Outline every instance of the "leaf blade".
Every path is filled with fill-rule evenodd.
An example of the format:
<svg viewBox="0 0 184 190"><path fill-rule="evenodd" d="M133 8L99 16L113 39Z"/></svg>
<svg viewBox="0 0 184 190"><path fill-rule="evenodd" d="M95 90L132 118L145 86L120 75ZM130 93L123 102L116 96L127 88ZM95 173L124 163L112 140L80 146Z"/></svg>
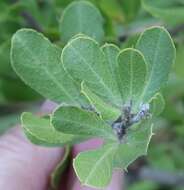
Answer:
<svg viewBox="0 0 184 190"><path fill-rule="evenodd" d="M103 188L107 186L112 176L112 163L114 155L115 149L116 151L116 146L114 145L107 145L95 150L93 150L80 153L74 160L73 164L75 171L75 172L79 178L82 184L85 185L92 187Z"/></svg>
<svg viewBox="0 0 184 190"><path fill-rule="evenodd" d="M119 105L119 100L117 97L117 93L119 93L118 89L115 89L112 82L114 80L111 80L112 77L109 71L107 63L105 62L105 58L103 53L97 42L90 38L88 37L80 36L76 38L69 41L69 42L65 47L62 52L61 58L64 65L65 70L72 76L72 78L80 83L84 81L90 89L101 97L101 98L106 100L117 106Z"/></svg>
<svg viewBox="0 0 184 190"><path fill-rule="evenodd" d="M163 97L162 94L158 93L151 99L150 103L150 107L151 113L153 116L159 116L163 111L165 106L165 102Z"/></svg>
<svg viewBox="0 0 184 190"><path fill-rule="evenodd" d="M65 170L66 170L69 163L69 158L71 149L68 145L67 147L66 145L64 155L62 159L58 164L54 170L51 175L51 184L50 182L51 189L57 190L59 188L60 184L60 182L63 172L65 172Z"/></svg>
<svg viewBox="0 0 184 190"><path fill-rule="evenodd" d="M83 141L87 138L84 137L75 135L70 135L59 132L55 130L53 126L50 125L50 119L43 118L39 118L39 117L27 112L26 112L22 114L21 119L22 126L26 135L31 142L39 145L52 147L53 146L63 146L67 144L71 144Z"/></svg>
<svg viewBox="0 0 184 190"><path fill-rule="evenodd" d="M152 27L144 31L138 40L136 46L136 48L142 52L148 65L148 74L147 83L144 90L142 94L142 98L143 102L147 102L163 85L167 80L169 72L173 63L174 63L175 57L175 47L173 42L168 32L162 27Z"/></svg>
<svg viewBox="0 0 184 190"><path fill-rule="evenodd" d="M99 11L94 5L89 2L85 1L81 1L77 2L72 3L65 9L60 21L60 26L61 38L65 43L70 39L77 34L81 33L89 36L100 42L103 40L104 36L104 32L103 27L104 21Z"/></svg>
<svg viewBox="0 0 184 190"><path fill-rule="evenodd" d="M89 137L100 137L110 139L116 139L115 135L113 133L111 126L107 124L94 112L85 110L77 107L67 106L62 106L58 108L57 108L52 115L52 121L51 121L53 125L56 129L57 130L67 134L84 135L88 136Z"/></svg>
<svg viewBox="0 0 184 190"><path fill-rule="evenodd" d="M134 108L136 104L140 105L140 97L144 88L146 80L147 68L143 55L138 51L132 48L127 48L129 49L122 50L119 54L117 60L118 60L119 72L119 88L121 92L124 104L131 101Z"/></svg>
<svg viewBox="0 0 184 190"><path fill-rule="evenodd" d="M121 102L121 93L119 91L117 80L117 73L118 67L117 58L120 51L119 47L115 46L117 45L107 43L106 44L101 47L101 48L103 52L105 57L105 61L107 66L107 70L108 70L111 76L108 76L110 81L111 81L112 84L110 85L114 87L112 88L111 86L112 91L114 91L116 93L116 97L118 100L118 102Z"/></svg>
<svg viewBox="0 0 184 190"><path fill-rule="evenodd" d="M96 112L100 114L100 115L105 121L112 122L116 120L120 115L121 114L120 110L105 102L99 97L89 89L85 84L84 81L81 85L81 93L83 93L89 101L90 102L92 107L94 108Z"/></svg>
<svg viewBox="0 0 184 190"><path fill-rule="evenodd" d="M78 104L77 100L79 100L79 93L76 87L71 79L68 75L64 70L60 62L60 58L61 50L55 46L51 44L49 40L42 35L42 34L30 29L21 29L15 33L12 39L11 56L11 62L13 67L15 71L20 77L23 81L45 97L57 102L65 101L74 104ZM74 97L78 97L76 99Z"/></svg>
<svg viewBox="0 0 184 190"><path fill-rule="evenodd" d="M178 0L160 1L146 0L142 0L142 4L144 9L146 10L154 16L157 17L170 24L175 25L183 23L184 19L183 20L184 14L183 1Z"/></svg>
<svg viewBox="0 0 184 190"><path fill-rule="evenodd" d="M137 125L131 127L135 128L127 132L127 135L125 136L124 143L119 144L119 147L115 155L114 160L114 167L123 169L122 168L126 170L128 166L129 165L135 160L139 157L143 155L146 155L147 153L148 146L152 136L153 135L152 130L153 124L152 126L151 120L146 120L141 123Z"/></svg>

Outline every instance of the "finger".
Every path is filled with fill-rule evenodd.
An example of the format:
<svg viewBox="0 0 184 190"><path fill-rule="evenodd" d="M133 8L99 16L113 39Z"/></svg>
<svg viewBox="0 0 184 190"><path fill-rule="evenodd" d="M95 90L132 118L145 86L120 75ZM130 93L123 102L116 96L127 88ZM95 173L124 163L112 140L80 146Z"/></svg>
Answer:
<svg viewBox="0 0 184 190"><path fill-rule="evenodd" d="M1 154L0 161L0 189L12 189L16 190L31 189L39 190L44 189L47 185L48 178L50 173L57 163L61 157L63 150L56 148L52 149L40 147L33 145L27 141L25 137L20 128L13 128L0 138L0 156ZM11 181L11 183L8 182Z"/></svg>
<svg viewBox="0 0 184 190"><path fill-rule="evenodd" d="M49 100L46 100L42 106L41 107L40 112L46 114L48 114L52 112L52 110L53 110L59 105Z"/></svg>
<svg viewBox="0 0 184 190"><path fill-rule="evenodd" d="M49 175L61 158L62 153L63 155L63 150L58 148L46 148L37 146L30 143L28 141L19 127L13 128L0 138L0 180L0 189L13 190L11 189L18 190L45 190L48 184Z"/></svg>

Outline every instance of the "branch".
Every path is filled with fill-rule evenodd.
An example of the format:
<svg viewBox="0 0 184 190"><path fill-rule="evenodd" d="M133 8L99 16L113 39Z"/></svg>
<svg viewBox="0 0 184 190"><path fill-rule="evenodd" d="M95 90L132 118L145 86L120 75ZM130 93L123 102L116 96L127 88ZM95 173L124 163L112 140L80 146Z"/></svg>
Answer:
<svg viewBox="0 0 184 190"><path fill-rule="evenodd" d="M38 31L39 32L43 32L43 29L42 28L32 16L32 15L25 11L24 10L21 14L25 19L27 23L29 26L30 27Z"/></svg>
<svg viewBox="0 0 184 190"><path fill-rule="evenodd" d="M43 32L43 30L41 26L39 24L34 18L31 14L24 10L20 13L21 15L25 20L27 22L28 26L38 31L39 32ZM19 0L10 0L10 1L12 4L19 3ZM21 6L21 3L20 4Z"/></svg>
<svg viewBox="0 0 184 190"><path fill-rule="evenodd" d="M160 22L153 22L155 23L148 24L144 26L137 27L136 29L134 28L135 29L127 28L126 32L118 37L118 41L123 42L129 37L133 36L140 33L144 32L145 29L149 27L155 26L158 25L156 26L160 26L163 24Z"/></svg>
<svg viewBox="0 0 184 190"><path fill-rule="evenodd" d="M30 111L28 110L34 109L36 110L37 109L43 104L44 100L40 100L42 99L30 102L10 103L3 103L5 104L1 103L3 104L0 103L0 116L3 116L9 114L20 113L25 110Z"/></svg>
<svg viewBox="0 0 184 190"><path fill-rule="evenodd" d="M179 186L184 186L184 173L173 173L159 170L151 168L143 167L138 173L138 175L139 179L144 180L150 180L164 185Z"/></svg>
<svg viewBox="0 0 184 190"><path fill-rule="evenodd" d="M131 31L133 30L126 30L128 31L124 34L119 36L118 39L120 42L124 42L127 38L133 36L142 32L148 27L154 26L157 25L161 26L163 24L161 23L157 22L159 23L155 23L152 25L147 26L143 27L140 27L135 30ZM178 35L179 33L184 31L184 24L180 24L182 25L179 25L173 28L168 29L168 30L172 37L174 37Z"/></svg>
<svg viewBox="0 0 184 190"><path fill-rule="evenodd" d="M169 33L172 34L170 35L174 37L179 33L184 31L184 24L180 24L182 25L179 25L174 28L169 30Z"/></svg>

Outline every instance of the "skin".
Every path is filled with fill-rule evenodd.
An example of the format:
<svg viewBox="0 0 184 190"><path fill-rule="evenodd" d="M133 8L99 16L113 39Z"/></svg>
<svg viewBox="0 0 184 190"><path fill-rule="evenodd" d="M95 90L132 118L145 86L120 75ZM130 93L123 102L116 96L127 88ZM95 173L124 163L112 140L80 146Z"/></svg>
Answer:
<svg viewBox="0 0 184 190"><path fill-rule="evenodd" d="M12 190L47 190L49 183L49 177L54 168L62 157L64 152L63 148L47 148L34 145L29 142L22 131L20 126L12 128L8 131L2 136L0 138L0 189ZM60 190L94 190L93 188L83 187L77 179L73 170L72 166L70 166L67 174L63 180ZM72 152L72 157L75 157L79 152L99 147L103 143L98 139L93 139L74 146ZM106 190L123 190L123 175L121 171L116 171L113 175L112 180L109 186ZM48 113L52 110L55 105L52 103L48 102L42 107L41 112L44 113Z"/></svg>

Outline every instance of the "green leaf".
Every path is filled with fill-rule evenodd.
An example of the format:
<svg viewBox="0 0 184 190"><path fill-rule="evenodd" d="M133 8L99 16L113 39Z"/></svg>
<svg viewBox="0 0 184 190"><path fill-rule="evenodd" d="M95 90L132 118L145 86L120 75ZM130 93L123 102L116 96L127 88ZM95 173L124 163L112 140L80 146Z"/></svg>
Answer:
<svg viewBox="0 0 184 190"><path fill-rule="evenodd" d="M134 48L139 36L139 34L135 34L129 37L124 41L123 42L121 45L121 49L130 48ZM125 35L126 37L126 34Z"/></svg>
<svg viewBox="0 0 184 190"><path fill-rule="evenodd" d="M51 146L51 147L68 145L80 142L88 138L86 137L85 137L77 135L72 135L66 134L56 131L52 125L50 123L50 118L39 118L38 116L34 116L33 114L24 112L26 113L23 113L21 118L22 124L24 131L28 138L32 143L44 146Z"/></svg>
<svg viewBox="0 0 184 190"><path fill-rule="evenodd" d="M151 99L150 103L150 107L151 113L153 116L159 116L163 111L165 106L165 102L163 97L162 94L158 93Z"/></svg>
<svg viewBox="0 0 184 190"><path fill-rule="evenodd" d="M139 10L141 6L139 5L141 5L140 0L119 0L120 4L121 2L121 7L123 11L125 19L125 20L126 23L131 22L134 18L135 20L136 15L137 15Z"/></svg>
<svg viewBox="0 0 184 190"><path fill-rule="evenodd" d="M17 78L11 77L12 78L7 78L5 77L3 81L2 79L2 86L1 88L3 92L4 97L10 102L14 103L17 102L27 102L31 101L40 100L42 99L42 97L34 91L28 86L23 83L20 79L16 77Z"/></svg>
<svg viewBox="0 0 184 190"><path fill-rule="evenodd" d="M51 26L53 30L53 27L57 24L56 11L54 5L54 1L46 0L40 2L36 0L28 0L30 1L19 0L20 5L23 7L23 11L27 13L25 14L31 15L32 21L33 19L36 26L39 30L41 30L45 31L51 28Z"/></svg>
<svg viewBox="0 0 184 190"><path fill-rule="evenodd" d="M101 11L102 9L103 15L107 15L109 19L111 22L115 20L115 21L122 22L124 21L124 16L122 12L121 6L119 2L120 1L114 0L101 0L99 1L97 0L99 8L100 8Z"/></svg>
<svg viewBox="0 0 184 190"><path fill-rule="evenodd" d="M183 62L184 58L184 45L182 42L181 44L177 44L176 59L176 61L174 67L174 72L178 78L182 78L180 79L184 78L184 66Z"/></svg>
<svg viewBox="0 0 184 190"><path fill-rule="evenodd" d="M147 151L150 140L152 136L153 135L152 130L153 127L150 118L149 120L145 120L138 124L136 124L129 129L124 137L123 142L119 144L119 146L114 158L114 167L117 168L125 169L126 170L129 165L135 160L139 157L147 154Z"/></svg>
<svg viewBox="0 0 184 190"><path fill-rule="evenodd" d="M117 59L119 67L118 69L119 75L119 81L118 79L119 84L119 88L122 95L123 102L126 103L132 101L132 104L135 108L135 105L140 105L140 97L145 86L146 80L147 68L144 57L140 51L131 48L127 48L129 49L122 50L119 54Z"/></svg>
<svg viewBox="0 0 184 190"><path fill-rule="evenodd" d="M117 89L113 82L113 77L110 72L108 64L106 61L105 56L98 43L89 37L80 36L76 38L71 40L70 41L65 47L62 52L61 58L64 65L64 67L74 80L79 82L80 84L83 80L89 88L103 99L112 104L118 106L121 104L121 100L119 98L119 89Z"/></svg>
<svg viewBox="0 0 184 190"><path fill-rule="evenodd" d="M90 137L99 137L116 140L117 139L110 125L106 124L97 114L97 113L79 108L77 107L65 106L61 106L55 110L52 116L52 121L51 121L54 127L58 130L64 133L69 134L82 135Z"/></svg>
<svg viewBox="0 0 184 190"><path fill-rule="evenodd" d="M7 101L3 93L2 88L2 80L0 80L0 104L5 104Z"/></svg>
<svg viewBox="0 0 184 190"><path fill-rule="evenodd" d="M64 173L67 167L70 162L69 161L69 157L71 149L69 146L66 146L65 149L64 156L63 156L61 161L59 163L54 170L51 175L51 187L52 189L57 190L59 187L61 180L60 182L63 173Z"/></svg>
<svg viewBox="0 0 184 190"><path fill-rule="evenodd" d="M19 21L20 23L20 12L22 7L21 6L18 2L14 3L2 1L0 3L0 24L3 23L5 27L5 28L2 29L2 33L6 27L11 28L12 28L12 26L8 26L5 22L9 22L7 23L10 24L10 21L16 22L18 24ZM8 32L13 32L11 31L10 31ZM16 28L18 29L17 26Z"/></svg>
<svg viewBox="0 0 184 190"><path fill-rule="evenodd" d="M4 77L5 76L11 76L12 74L12 68L10 64L9 53L10 55L10 40L8 40L2 43L0 43L0 59L1 57L0 64L0 76Z"/></svg>
<svg viewBox="0 0 184 190"><path fill-rule="evenodd" d="M145 102L149 101L152 96L167 82L169 72L170 72L171 67L174 62L175 58L175 49L174 44L168 32L162 27L152 27L144 31L138 40L138 41L136 45L136 48L142 52L145 58L148 68L147 82L145 87L142 93L142 98L143 102Z"/></svg>
<svg viewBox="0 0 184 190"><path fill-rule="evenodd" d="M143 8L149 12L154 16L160 18L165 21L169 23L167 24L179 24L184 22L184 7L183 0L156 0L142 0L142 2Z"/></svg>
<svg viewBox="0 0 184 190"><path fill-rule="evenodd" d="M76 34L81 33L85 34L95 39L100 42L103 40L104 36L104 32L103 27L104 21L98 9L92 4L86 1L77 1L79 2L74 2L69 5L64 11L64 12L60 21L60 25L61 37L62 39L65 43Z"/></svg>
<svg viewBox="0 0 184 190"><path fill-rule="evenodd" d="M99 97L89 89L85 84L84 81L81 85L81 93L83 93L89 101L91 104L92 108L94 108L96 112L100 114L100 115L103 119L103 120L111 122L116 120L121 114L120 110L114 107L106 102L105 102Z"/></svg>
<svg viewBox="0 0 184 190"><path fill-rule="evenodd" d="M110 144L102 147L96 150L92 150L80 153L74 160L73 163L75 171L82 184L88 186L96 188L104 188L108 185L110 181L112 176L113 162L114 155L118 146L115 144Z"/></svg>
<svg viewBox="0 0 184 190"><path fill-rule="evenodd" d="M116 46L113 44L104 43L106 44L101 47L101 48L105 56L105 64L107 64L107 67L109 72L111 76L110 78L109 76L109 81L110 79L113 87L115 87L111 89L114 91L116 90L116 94L118 99L121 99L121 94L118 89L117 76L117 70L119 69L118 66L117 57L120 51L120 49Z"/></svg>
<svg viewBox="0 0 184 190"><path fill-rule="evenodd" d="M122 142L114 143L110 143L108 142L100 148L95 150L83 152L81 153L75 158L73 163L75 171L81 182L84 185L97 188L103 188L107 186L111 180L113 169L127 169L128 165L136 159L141 156L147 154L148 145L153 134L152 131L152 127L151 120L144 120L144 121L131 127L127 132Z"/></svg>
<svg viewBox="0 0 184 190"><path fill-rule="evenodd" d="M72 80L64 70L60 61L61 50L57 47L51 44L51 42L41 34L33 30L29 29L22 29L15 33L12 39L11 56L11 60L13 68L23 81L45 97L60 103L64 101L64 102L73 104L78 105L80 101L80 94Z"/></svg>

